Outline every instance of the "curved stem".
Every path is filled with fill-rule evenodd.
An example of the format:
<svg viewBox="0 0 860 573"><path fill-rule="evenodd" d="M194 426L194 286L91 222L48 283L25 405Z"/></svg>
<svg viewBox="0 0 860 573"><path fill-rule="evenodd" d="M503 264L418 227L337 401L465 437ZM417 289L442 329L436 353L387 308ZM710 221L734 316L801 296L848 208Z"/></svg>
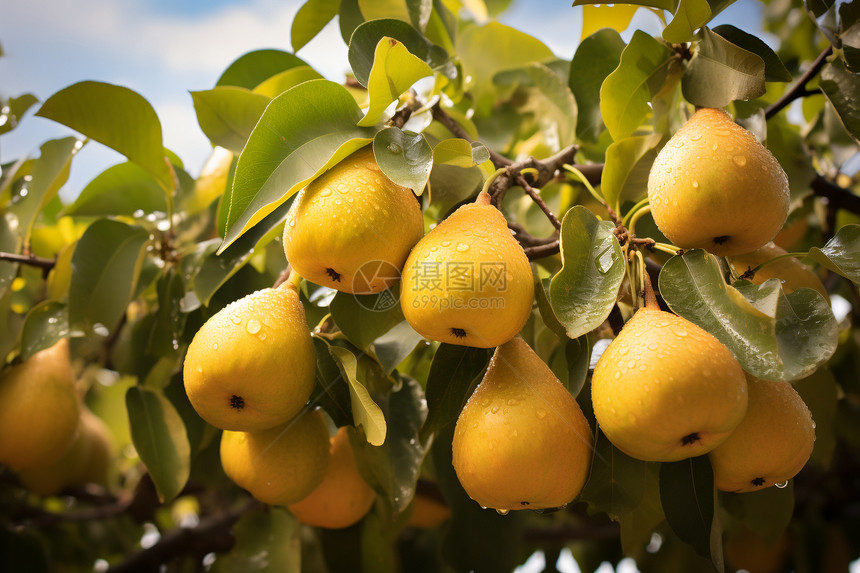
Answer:
<svg viewBox="0 0 860 573"><path fill-rule="evenodd" d="M645 308L651 310L661 310L657 301L656 296L649 274L646 270L643 274L644 292Z"/></svg>
<svg viewBox="0 0 860 573"><path fill-rule="evenodd" d="M777 256L760 264L751 270L742 274L740 278L752 278L765 267L779 260L791 257L796 257L800 258L808 255L808 252L794 252Z"/></svg>
<svg viewBox="0 0 860 573"><path fill-rule="evenodd" d="M578 169L572 165L568 164L563 164L563 169L576 176L581 181L592 196L599 202L604 205L608 205L605 200L596 190L585 175Z"/></svg>
<svg viewBox="0 0 860 573"><path fill-rule="evenodd" d="M485 182L479 195L482 194L489 194L489 190L494 181L500 176L507 172L507 167L499 167L494 173L489 176Z"/></svg>
<svg viewBox="0 0 860 573"><path fill-rule="evenodd" d="M662 243L655 243L648 248L669 254L674 256L680 254L678 253L683 250L670 244Z"/></svg>
<svg viewBox="0 0 860 573"><path fill-rule="evenodd" d="M635 227L638 221L645 215L650 213L651 211L650 205L647 205L637 210L631 217L628 224L626 226L631 235L635 235Z"/></svg>
<svg viewBox="0 0 860 573"><path fill-rule="evenodd" d="M622 218L622 223L625 227L629 227L630 220L635 213L642 208L649 205L649 200L647 197L634 204L630 209Z"/></svg>

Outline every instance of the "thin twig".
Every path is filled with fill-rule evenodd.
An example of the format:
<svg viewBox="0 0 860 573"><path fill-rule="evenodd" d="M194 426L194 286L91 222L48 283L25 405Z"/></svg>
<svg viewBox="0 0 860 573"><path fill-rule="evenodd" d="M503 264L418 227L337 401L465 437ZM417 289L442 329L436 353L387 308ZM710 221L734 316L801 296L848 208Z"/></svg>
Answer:
<svg viewBox="0 0 860 573"><path fill-rule="evenodd" d="M552 224L557 230L561 230L561 223L558 219L552 212L543 200L538 191L531 186L521 174L519 174L515 177L517 182L540 208Z"/></svg>
<svg viewBox="0 0 860 573"><path fill-rule="evenodd" d="M849 190L834 183L819 175L811 182L810 186L814 194L827 199L828 205L838 209L843 209L852 212L856 214L860 214L860 196L856 195Z"/></svg>
<svg viewBox="0 0 860 573"><path fill-rule="evenodd" d="M464 139L471 143L474 141L461 125L443 110L438 102L432 108L433 118L441 123L453 134L457 137ZM501 155L487 146L491 161L497 169L511 165L513 161Z"/></svg>
<svg viewBox="0 0 860 573"><path fill-rule="evenodd" d="M799 78L797 82L776 101L765 109L765 118L769 119L778 113L796 99L821 92L818 90L807 90L806 85L822 68L826 62L826 58L832 54L833 46L829 46L815 59L807 71Z"/></svg>
<svg viewBox="0 0 860 573"><path fill-rule="evenodd" d="M24 255L12 253L0 252L0 261L12 262L40 268L46 271L52 270L56 263L55 259L50 259L33 255Z"/></svg>
<svg viewBox="0 0 860 573"><path fill-rule="evenodd" d="M535 260L551 256L558 253L559 253L559 240L555 240L550 243L523 248L529 260Z"/></svg>

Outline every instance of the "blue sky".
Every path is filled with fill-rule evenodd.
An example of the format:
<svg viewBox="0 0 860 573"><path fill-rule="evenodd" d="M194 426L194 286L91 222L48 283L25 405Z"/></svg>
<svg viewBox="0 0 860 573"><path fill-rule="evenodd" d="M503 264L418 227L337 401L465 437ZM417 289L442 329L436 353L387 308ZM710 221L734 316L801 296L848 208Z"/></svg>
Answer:
<svg viewBox="0 0 860 573"><path fill-rule="evenodd" d="M43 0L8 2L0 20L0 41L6 54L0 61L0 94L6 97L32 92L42 101L65 86L89 79L121 84L140 92L155 108L163 124L165 145L180 155L188 171L196 176L211 148L197 124L189 91L209 89L229 63L248 51L263 48L290 50L290 23L303 0ZM572 8L570 0L514 0L510 9L500 17L501 21L540 38L560 57L571 59L579 40L582 8ZM297 54L331 80L340 80L347 69L346 47L334 22ZM42 118L32 117L32 110L18 128L0 139L0 159L4 162L37 149L46 139L68 135L69 130ZM124 158L101 145L92 142L76 157L64 197L74 197L83 185L102 170ZM740 0L719 17L719 23L729 22L756 34L762 5L756 0ZM657 33L660 27L656 17L641 9L631 27Z"/></svg>

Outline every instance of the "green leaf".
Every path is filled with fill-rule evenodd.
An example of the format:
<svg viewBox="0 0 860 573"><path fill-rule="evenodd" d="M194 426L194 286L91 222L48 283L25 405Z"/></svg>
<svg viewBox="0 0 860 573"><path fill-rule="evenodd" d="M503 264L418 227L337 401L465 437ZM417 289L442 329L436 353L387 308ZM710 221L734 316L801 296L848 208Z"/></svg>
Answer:
<svg viewBox="0 0 860 573"><path fill-rule="evenodd" d="M372 345L372 352L376 357L386 375L390 375L398 366L412 351L417 345L423 341L423 337L419 334L404 320L398 323L384 334L375 339Z"/></svg>
<svg viewBox="0 0 860 573"><path fill-rule="evenodd" d="M719 108L727 105L735 100L747 100L757 98L765 93L765 63L761 57L728 41L706 27L701 30L701 39L682 79L682 91L685 98L691 103L698 106Z"/></svg>
<svg viewBox="0 0 860 573"><path fill-rule="evenodd" d="M720 503L732 516L755 532L774 543L786 529L791 521L794 508L794 498L793 483L789 482L789 486L782 488L770 487L759 491L742 493L731 493L723 492L719 494Z"/></svg>
<svg viewBox="0 0 860 573"><path fill-rule="evenodd" d="M31 308L25 320L21 335L21 358L25 360L42 350L49 348L61 339L70 336L68 314L66 305L57 301L44 301Z"/></svg>
<svg viewBox="0 0 860 573"><path fill-rule="evenodd" d="M276 97L291 88L303 82L315 79L323 79L323 76L309 66L297 66L276 74L265 80L253 89L253 93L260 94L272 98Z"/></svg>
<svg viewBox="0 0 860 573"><path fill-rule="evenodd" d="M8 218L4 216L0 216L0 252L13 253L17 254L20 248L21 240L11 226ZM18 273L19 264L6 261L0 261L0 300L4 297Z"/></svg>
<svg viewBox="0 0 860 573"><path fill-rule="evenodd" d="M860 94L860 76L846 71L839 59L825 65L821 72L820 81L820 86L826 97L833 107L846 131L857 141L860 137Z"/></svg>
<svg viewBox="0 0 860 573"><path fill-rule="evenodd" d="M765 79L769 82L790 82L792 78L791 74L777 55L767 44L757 37L747 33L729 24L723 24L712 29L712 31L733 44L757 55L765 62Z"/></svg>
<svg viewBox="0 0 860 573"><path fill-rule="evenodd" d="M405 0L357 0L364 19L368 21L380 19L394 19L404 21L410 21L411 19Z"/></svg>
<svg viewBox="0 0 860 573"><path fill-rule="evenodd" d="M419 383L412 378L402 378L400 388L382 398L381 404L389 430L383 444L375 444L352 435L351 440L356 456L356 460L364 475L371 476L370 484L385 497L396 513L402 511L411 503L423 460L427 450L426 444L418 439L418 432L427 414L427 407L424 401L424 394Z"/></svg>
<svg viewBox="0 0 860 573"><path fill-rule="evenodd" d="M622 548L624 555L639 560L639 556L650 542L655 528L666 520L660 500L659 481L660 464L647 464L645 474L642 497L639 504L620 518L620 533Z"/></svg>
<svg viewBox="0 0 860 573"><path fill-rule="evenodd" d="M138 210L144 213L166 212L167 204L165 196L157 181L147 171L132 162L125 162L108 168L89 182L71 205L64 210L63 214L69 216L105 216L120 215L133 216Z"/></svg>
<svg viewBox="0 0 860 573"><path fill-rule="evenodd" d="M69 320L71 328L89 333L94 330L99 336L106 336L105 331L112 332L126 310L127 305L135 288L145 253L144 247L149 235L144 229L108 219L101 219L90 225L79 241L72 257L72 275L69 293Z"/></svg>
<svg viewBox="0 0 860 573"><path fill-rule="evenodd" d="M371 131L355 126L362 113L350 93L342 86L326 80L312 80L296 86L272 100L252 133L238 160L232 189L224 199L228 201L227 232L218 252L222 252L240 236L276 209L311 180L336 163L369 142Z"/></svg>
<svg viewBox="0 0 860 573"><path fill-rule="evenodd" d="M583 335L576 339L567 340L564 346L565 361L567 368L567 376L566 385L569 391L574 397L578 396L585 384L588 374L592 348L588 335Z"/></svg>
<svg viewBox="0 0 860 573"><path fill-rule="evenodd" d="M597 328L608 316L617 299L618 291L625 274L625 268L622 251L613 233L614 225L609 221L600 221L585 207L577 205L565 214L560 234L560 250L563 267L552 279L549 292L551 304L556 316L565 327L569 338L576 338Z"/></svg>
<svg viewBox="0 0 860 573"><path fill-rule="evenodd" d="M675 11L677 4L677 0L628 0L623 3L626 4L635 5L655 8L671 12ZM587 5L604 5L608 4L613 5L619 3L613 0L601 0L597 1L591 0L574 0L573 7Z"/></svg>
<svg viewBox="0 0 860 573"><path fill-rule="evenodd" d="M217 82L216 86L235 86L252 90L261 83L274 75L294 67L308 65L303 60L290 53L279 50L269 49L248 52L233 62L223 73Z"/></svg>
<svg viewBox="0 0 860 573"><path fill-rule="evenodd" d="M369 104L365 115L358 124L362 126L372 126L377 123L389 105L395 101L415 83L420 79L433 75L433 71L427 63L414 55L399 41L391 37L385 36L379 40L374 51L373 63L366 83L368 91Z"/></svg>
<svg viewBox="0 0 860 573"><path fill-rule="evenodd" d="M349 385L354 422L356 427L361 427L364 431L368 442L375 446L380 446L385 442L387 433L387 424L383 412L370 395L364 383L358 379L358 362L355 355L348 349L337 346L330 346L329 350Z"/></svg>
<svg viewBox="0 0 860 573"><path fill-rule="evenodd" d="M610 145L606 151L606 158L601 183L601 192L607 203L618 213L623 200L637 201L645 196L647 192L647 182L652 164L658 152L657 147L662 138L662 134L654 134L635 136L619 140Z"/></svg>
<svg viewBox="0 0 860 573"><path fill-rule="evenodd" d="M67 181L70 171L71 161L83 144L74 137L67 137L62 139L50 140L42 145L40 157L34 161L29 174L31 179L25 183L26 195L21 192L19 200L10 205L9 210L10 215L17 218L18 233L25 237L29 237L39 214Z"/></svg>
<svg viewBox="0 0 860 573"><path fill-rule="evenodd" d="M243 513L233 528L235 543L227 553L213 553L215 559L208 571L212 573L262 573L266 571L300 571L302 558L301 527L297 520L285 508L271 506L262 511L247 511Z"/></svg>
<svg viewBox="0 0 860 573"><path fill-rule="evenodd" d="M487 115L494 103L496 88L493 84L493 79L499 72L522 68L534 63L546 62L554 58L552 51L541 41L529 35L495 21L492 21L482 26L472 26L463 30L457 41L458 54L461 60L465 77L471 76L471 82L468 87L473 96L477 112L481 115Z"/></svg>
<svg viewBox="0 0 860 573"><path fill-rule="evenodd" d="M7 133L16 127L26 112L40 100L33 95L28 93L17 97L10 98L4 103L2 112L0 112L0 135Z"/></svg>
<svg viewBox="0 0 860 573"><path fill-rule="evenodd" d="M648 103L663 85L671 58L671 49L638 29L622 52L619 65L605 80L600 89L600 112L612 138L616 141L630 136L640 126L651 111Z"/></svg>
<svg viewBox="0 0 860 573"><path fill-rule="evenodd" d="M374 138L373 145L374 156L383 173L395 183L413 190L417 195L421 195L428 181L433 164L433 151L423 135L401 130L392 126L379 131Z"/></svg>
<svg viewBox="0 0 860 573"><path fill-rule="evenodd" d="M354 424L353 419L349 384L345 379L338 363L334 358L329 350L329 345L324 339L313 336L316 359L316 385L310 399L310 403L320 405L329 415L338 427Z"/></svg>
<svg viewBox="0 0 860 573"><path fill-rule="evenodd" d="M175 498L183 488L190 473L190 447L186 431L181 418L173 406L161 393L150 388L135 386L127 390L126 401L133 444L141 460L146 466L156 488L160 502L165 503Z"/></svg>
<svg viewBox="0 0 860 573"><path fill-rule="evenodd" d="M838 345L838 326L828 301L817 291L807 288L800 288L789 294L780 296L776 318L776 333L784 380L796 380L807 376L832 357Z"/></svg>
<svg viewBox="0 0 860 573"><path fill-rule="evenodd" d="M358 0L341 0L339 16L339 25L342 37L344 42L349 45L351 37L354 32L365 20L360 9Z"/></svg>
<svg viewBox="0 0 860 573"><path fill-rule="evenodd" d="M156 113L148 101L139 94L127 88L102 82L84 81L65 88L51 96L41 107L36 115L51 119L115 150L153 175L165 191L172 191L174 187L173 173L165 157L162 139L162 128Z"/></svg>
<svg viewBox="0 0 860 573"><path fill-rule="evenodd" d="M566 147L574 141L577 123L577 103L572 92L568 86L567 81L554 72L550 67L539 63L532 63L524 69L531 83L543 97L536 105L536 113L541 131L555 135L552 139L557 139L559 147Z"/></svg>
<svg viewBox="0 0 860 573"><path fill-rule="evenodd" d="M386 18L368 21L361 24L357 27L350 38L348 56L350 64L357 80L363 85L370 87L369 83L377 49L381 41L385 38L391 38L401 43L408 53L425 62L432 68L440 66L446 62L448 55L443 49L431 43L417 30L409 24L400 20ZM413 69L419 69L412 63Z"/></svg>
<svg viewBox="0 0 860 573"><path fill-rule="evenodd" d="M290 36L293 51L297 52L321 32L324 27L339 13L341 5L340 0L307 0L300 8L293 19Z"/></svg>
<svg viewBox="0 0 860 573"><path fill-rule="evenodd" d="M540 280L536 272L534 273L535 291L535 298L541 318L545 326L555 333L562 341L568 340L565 326L560 322L551 305L549 291L548 293L551 279L546 279Z"/></svg>
<svg viewBox="0 0 860 573"><path fill-rule="evenodd" d="M338 291L330 305L330 311L337 326L350 341L362 350L368 349L373 342L404 319L396 294L398 286L380 293L368 295L357 295Z"/></svg>
<svg viewBox="0 0 860 573"><path fill-rule="evenodd" d="M642 501L649 464L626 455L615 447L602 432L597 432L589 477L580 495L580 499L588 503L590 513L601 512L607 514L616 521L639 506Z"/></svg>
<svg viewBox="0 0 860 573"><path fill-rule="evenodd" d="M241 153L249 137L270 101L269 97L251 91L245 88L229 86L220 86L211 90L191 92L199 125L204 133L214 145L226 148L237 154Z"/></svg>
<svg viewBox="0 0 860 573"><path fill-rule="evenodd" d="M702 556L711 557L715 560L722 558L721 551L719 555L712 554L712 533L719 520L716 504L716 494L712 469L707 455L678 461L662 463L660 471L660 494L667 521L677 536L690 545Z"/></svg>
<svg viewBox="0 0 860 573"><path fill-rule="evenodd" d="M487 149L481 142L470 142L464 139L458 138L450 138L438 142L433 149L433 165L445 164L464 168L468 168L488 161L490 157Z"/></svg>
<svg viewBox="0 0 860 573"><path fill-rule="evenodd" d="M479 383L489 362L490 354L488 350L456 345L440 344L433 358L426 384L426 395L428 414L420 433L421 441L425 442L430 436L444 427L455 422L461 410Z"/></svg>
<svg viewBox="0 0 860 573"><path fill-rule="evenodd" d="M182 336L187 317L182 308L182 303L186 290L183 278L175 269L170 268L159 277L156 287L156 291L158 298L158 307L155 324L151 333L147 350L150 355L157 357L174 357L179 353Z"/></svg>
<svg viewBox="0 0 860 573"><path fill-rule="evenodd" d="M406 4L409 14L410 21L415 28L423 32L426 30L433 8L433 0L406 0Z"/></svg>
<svg viewBox="0 0 860 573"><path fill-rule="evenodd" d="M672 20L664 30L662 35L665 40L671 43L682 43L690 41L694 38L696 30L707 23L711 18L711 10L707 0L681 0Z"/></svg>
<svg viewBox="0 0 860 573"><path fill-rule="evenodd" d="M596 141L604 126L600 111L600 88L606 78L619 64L625 45L618 32L610 28L604 28L584 39L578 47L570 64L569 79L569 86L576 99L578 110L576 135L582 139L589 141Z"/></svg>

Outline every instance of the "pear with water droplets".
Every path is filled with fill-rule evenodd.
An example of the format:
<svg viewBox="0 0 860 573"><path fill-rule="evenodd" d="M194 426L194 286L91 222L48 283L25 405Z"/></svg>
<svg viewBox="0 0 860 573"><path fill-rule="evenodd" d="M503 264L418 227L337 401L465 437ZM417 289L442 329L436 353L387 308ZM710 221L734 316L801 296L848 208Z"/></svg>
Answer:
<svg viewBox="0 0 860 573"><path fill-rule="evenodd" d="M497 349L483 378L458 417L453 438L453 464L459 481L470 497L483 507L506 511L520 509L540 509L561 507L573 500L579 493L587 479L592 453L592 435L591 430L577 402L546 365L522 338L516 337Z"/></svg>
<svg viewBox="0 0 860 573"><path fill-rule="evenodd" d="M418 201L410 189L394 184L379 168L370 145L349 156L314 180L296 196L287 216L283 238L286 257L292 268L304 278L314 283L350 293L365 294L380 292L396 283L411 248L424 234L423 216Z"/></svg>
<svg viewBox="0 0 860 573"><path fill-rule="evenodd" d="M661 232L676 245L685 249L701 248L720 256L737 255L751 252L771 241L781 228L787 217L790 197L787 177L779 162L750 132L736 124L727 113L718 109L704 108L699 110L676 132L659 153L651 169L647 187L652 215Z"/></svg>
<svg viewBox="0 0 860 573"><path fill-rule="evenodd" d="M722 491L739 492L755 491L790 480L799 472L810 458L815 440L815 425L807 406L791 384L781 381L766 381L747 375L749 394L749 405L744 419L725 442L709 453L716 487Z"/></svg>
<svg viewBox="0 0 860 573"><path fill-rule="evenodd" d="M489 195L483 191L474 203L462 206L428 233L413 249L404 266L401 287L401 308L406 319L415 330L428 339L454 344L486 348L498 346L513 338L524 326L531 312L534 295L531 267L523 249L510 233L505 217L491 204Z"/></svg>
<svg viewBox="0 0 860 573"><path fill-rule="evenodd" d="M600 357L592 378L592 403L599 427L615 446L632 457L648 461L675 461L705 454L726 440L743 419L748 403L747 383L742 368L727 347L706 331L683 318L661 310L644 308L637 311Z"/></svg>
<svg viewBox="0 0 860 573"><path fill-rule="evenodd" d="M231 303L210 318L195 335L188 349L183 370L185 388L191 404L204 420L221 429L243 431L262 430L282 424L294 417L306 403L315 384L316 361L314 348L299 295L290 282L279 287L263 289Z"/></svg>

